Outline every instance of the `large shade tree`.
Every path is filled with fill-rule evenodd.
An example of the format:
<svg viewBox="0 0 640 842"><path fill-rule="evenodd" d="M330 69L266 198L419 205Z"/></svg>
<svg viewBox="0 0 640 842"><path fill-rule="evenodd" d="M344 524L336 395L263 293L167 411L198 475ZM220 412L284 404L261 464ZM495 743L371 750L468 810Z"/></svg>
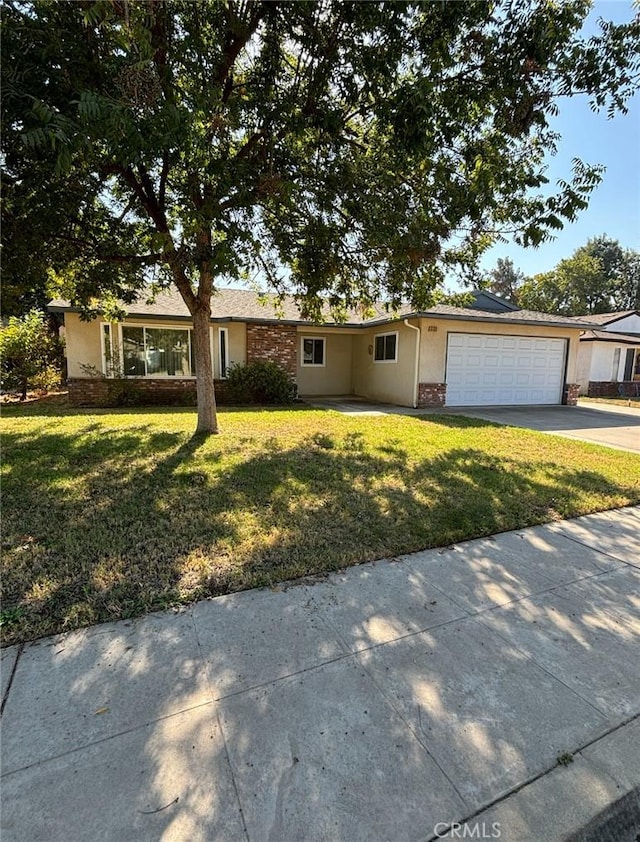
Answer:
<svg viewBox="0 0 640 842"><path fill-rule="evenodd" d="M618 26L602 21L598 35L585 40L579 33L591 5L585 0L538 0L443 2L259 2L255 0L89 0L53 3L5 0L3 18L4 164L14 222L8 249L22 250L23 261L32 259L15 226L39 233L39 250L69 296L90 314L116 300L129 302L145 284L174 284L193 316L198 398L198 431L217 430L208 328L212 295L220 282L257 275L277 291L291 290L308 316L318 316L321 296L337 310L383 297L393 306L403 299L423 307L439 282L456 267L469 272L479 254L498 237L511 234L524 244L538 244L582 209L599 177L599 169L576 161L566 181L547 188L543 160L559 141L548 125L559 98L585 93L597 107L620 110L637 82L639 21Z"/></svg>

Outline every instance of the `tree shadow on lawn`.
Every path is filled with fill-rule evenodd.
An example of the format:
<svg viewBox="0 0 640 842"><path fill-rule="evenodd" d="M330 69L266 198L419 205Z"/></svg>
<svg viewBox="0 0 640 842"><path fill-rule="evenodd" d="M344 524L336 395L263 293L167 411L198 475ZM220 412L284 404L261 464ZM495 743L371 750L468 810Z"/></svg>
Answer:
<svg viewBox="0 0 640 842"><path fill-rule="evenodd" d="M628 667L638 615L616 575L518 601L486 618L420 626L422 633L407 636L407 607L425 618L434 596L445 609L434 568L447 554L360 569L363 578L381 575L391 592L348 581L336 585L336 600L348 604L352 627L338 632L320 592L332 584L239 594L169 615L156 613L133 622L110 623L25 647L5 707L3 823L16 837L83 838L86 828L103 827L114 838L243 838L239 809L251 838L301 838L312 826L315 838L409 838L420 827L426 840L436 823L463 819L505 792L554 767L560 754L571 755L605 727L629 717L622 704L632 698ZM177 599L185 554L200 551L210 564L193 594L279 580L297 572L322 572L352 561L456 540L472 531L498 532L536 505L532 518L545 520L568 484L567 500L598 483L603 494L619 492L598 474L546 462L541 467L502 459L472 447L459 447L416 465L398 448L384 446L379 456L365 452L362 434L315 434L292 447L270 437L261 452L220 471L219 439L185 438L141 428L105 440L96 435L24 437L22 469L29 466L35 487L24 487L27 516L38 498L49 514L48 531L33 536L42 546L28 561L62 577L56 588L28 608L43 631L135 612ZM41 455L68 447L62 481L78 481L88 472L81 499L62 498L37 471ZM578 754L574 761L596 797L614 798L614 780ZM474 545L459 563L481 589L485 549ZM126 474L127 465L154 447L158 461L144 474ZM551 771L567 805L577 798L565 768ZM513 583L513 566L495 564L490 575L506 591ZM97 585L98 567L117 572L120 558L128 580ZM363 642L368 650L355 657L340 649L339 637ZM599 685L583 683L594 660L607 666ZM386 645L371 635L372 619L378 628L402 629ZM239 548L235 566L221 565L224 546ZM516 803L514 821L526 827L532 813ZM245 525L233 513L249 510L252 516ZM186 515L192 518L192 532L183 531Z"/></svg>
<svg viewBox="0 0 640 842"><path fill-rule="evenodd" d="M103 432L97 421L79 435L50 432L6 434L5 453L9 455L4 483L4 574L5 640L10 641L137 614L194 599L333 570L363 562L552 520L568 511L587 510L593 489L612 506L629 503L632 486L622 489L596 472L544 461L538 463L495 455L474 447L457 447L417 463L392 442L371 453L359 432L316 433L291 446L274 436L258 442L236 435L234 442L194 436L184 441L184 433L162 432L148 426ZM437 423L456 428L488 425L459 418L439 419Z"/></svg>

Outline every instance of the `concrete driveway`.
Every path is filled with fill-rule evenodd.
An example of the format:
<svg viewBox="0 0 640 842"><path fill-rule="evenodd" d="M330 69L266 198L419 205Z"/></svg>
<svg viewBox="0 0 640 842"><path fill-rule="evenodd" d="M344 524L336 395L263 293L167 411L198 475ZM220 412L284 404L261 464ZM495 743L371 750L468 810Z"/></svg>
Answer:
<svg viewBox="0 0 640 842"><path fill-rule="evenodd" d="M446 408L447 414L459 414L512 426L516 426L636 452L640 452L640 410L633 408L628 409L624 407L610 408L555 406L540 406L538 407L494 407Z"/></svg>
<svg viewBox="0 0 640 842"><path fill-rule="evenodd" d="M495 536L357 567L325 578L203 601L189 608L91 628L2 650L2 842L96 842L142 842L149 840L204 842L426 842L438 838L499 838L504 842L558 842L584 827L640 786L640 506ZM464 837L457 825L469 822Z"/></svg>

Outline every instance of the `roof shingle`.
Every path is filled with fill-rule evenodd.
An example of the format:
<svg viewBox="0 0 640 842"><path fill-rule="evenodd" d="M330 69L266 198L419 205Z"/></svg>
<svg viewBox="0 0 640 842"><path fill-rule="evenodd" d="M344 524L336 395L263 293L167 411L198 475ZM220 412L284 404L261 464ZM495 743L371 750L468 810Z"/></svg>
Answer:
<svg viewBox="0 0 640 842"><path fill-rule="evenodd" d="M577 321L598 325L606 325L614 322L631 315L640 315L640 313L636 310L629 310L625 311L620 311L598 314L592 314L581 316L568 317Z"/></svg>
<svg viewBox="0 0 640 842"><path fill-rule="evenodd" d="M379 303L365 314L354 310L348 312L346 321L339 323L348 326L369 326L410 317L438 317L452 319L546 325L575 328L588 325L578 319L526 310L500 312L458 307L440 304L424 311L417 311L406 305L396 311L386 308L384 303ZM211 304L211 318L215 320L305 322L294 299L288 295L280 304L272 295L258 293L250 290L226 288L215 292ZM126 306L127 315L183 319L190 319L188 309L178 291L170 290L158 293L152 300L146 295L141 295L135 303ZM54 311L75 310L69 302L57 299L49 302L49 309ZM325 324L337 324L327 307L324 311Z"/></svg>

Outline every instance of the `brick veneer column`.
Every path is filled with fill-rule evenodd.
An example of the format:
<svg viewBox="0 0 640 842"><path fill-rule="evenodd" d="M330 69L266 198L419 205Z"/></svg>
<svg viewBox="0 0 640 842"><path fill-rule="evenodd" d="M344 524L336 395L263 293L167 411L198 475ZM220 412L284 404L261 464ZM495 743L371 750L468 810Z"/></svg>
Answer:
<svg viewBox="0 0 640 842"><path fill-rule="evenodd" d="M295 381L297 374L297 355L298 339L296 327L291 325L247 324L247 362L259 360L268 360L280 363Z"/></svg>
<svg viewBox="0 0 640 842"><path fill-rule="evenodd" d="M580 384L566 384L564 394L564 404L571 406L576 406L578 402L579 391L580 389Z"/></svg>
<svg viewBox="0 0 640 842"><path fill-rule="evenodd" d="M418 408L445 406L446 392L446 383L418 383Z"/></svg>

